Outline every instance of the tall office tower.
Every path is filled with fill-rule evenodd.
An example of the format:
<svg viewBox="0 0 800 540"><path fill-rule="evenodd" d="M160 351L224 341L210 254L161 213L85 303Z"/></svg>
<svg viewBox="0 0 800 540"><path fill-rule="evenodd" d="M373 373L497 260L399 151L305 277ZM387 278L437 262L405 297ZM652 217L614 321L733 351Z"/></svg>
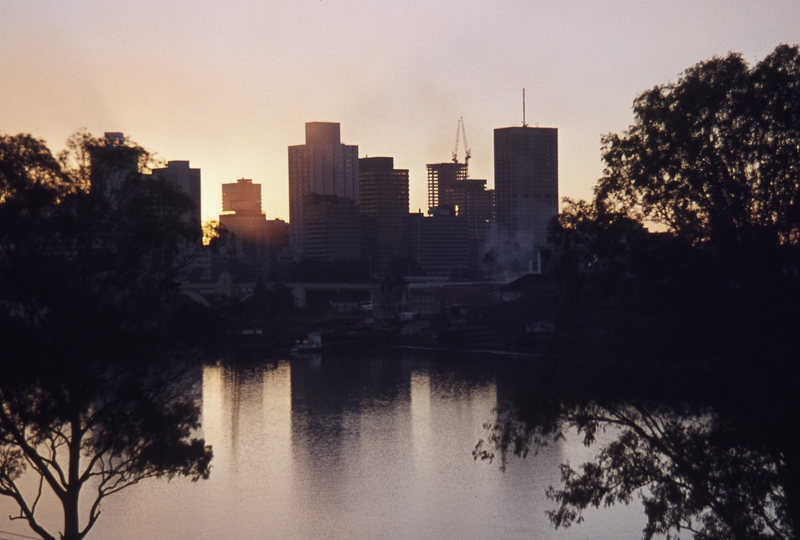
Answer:
<svg viewBox="0 0 800 540"><path fill-rule="evenodd" d="M547 229L552 219L558 212L558 128L523 127L498 128L494 130L496 218L500 231L506 234L521 246L532 250L547 243Z"/></svg>
<svg viewBox="0 0 800 540"><path fill-rule="evenodd" d="M313 192L303 197L304 233L303 243L304 247L304 258L330 261L334 260L357 259L361 254L361 244L359 210L358 206L352 199L330 195L320 195Z"/></svg>
<svg viewBox="0 0 800 540"><path fill-rule="evenodd" d="M404 225L409 207L409 175L407 169L394 169L393 157L371 157L359 159L359 187L362 239L362 255L371 258L378 268L386 268L394 258L404 257Z"/></svg>
<svg viewBox="0 0 800 540"><path fill-rule="evenodd" d="M291 246L300 256L304 256L305 217L303 213L304 199L308 194L329 195L350 199L355 203L359 203L358 178L358 147L354 145L345 145L340 142L340 127L339 123L317 122L310 122L305 125L306 144L288 147L288 157Z"/></svg>
<svg viewBox="0 0 800 540"><path fill-rule="evenodd" d="M261 209L261 185L253 183L251 179L241 178L235 183L222 184L222 208L223 214L220 215L220 225L233 234L235 254L238 261L252 263L268 259L268 247L266 237L266 218Z"/></svg>
<svg viewBox="0 0 800 540"><path fill-rule="evenodd" d="M178 188L191 198L193 205L191 213L187 218L191 224L200 230L202 226L201 217L201 172L199 168L190 168L190 161L169 161L166 168L153 169L152 173L155 178L159 178L167 181Z"/></svg>

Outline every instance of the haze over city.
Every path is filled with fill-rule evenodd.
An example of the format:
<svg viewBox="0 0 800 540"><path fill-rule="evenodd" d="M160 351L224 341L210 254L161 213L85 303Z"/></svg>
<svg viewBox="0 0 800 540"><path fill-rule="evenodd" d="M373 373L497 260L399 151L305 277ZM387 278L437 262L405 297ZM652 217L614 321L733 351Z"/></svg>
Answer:
<svg viewBox="0 0 800 540"><path fill-rule="evenodd" d="M470 175L494 183L492 129L522 122L522 87L527 89L527 123L559 128L559 195L587 199L602 170L599 139L603 133L623 131L631 122L633 97L654 85L676 80L681 70L699 61L735 50L754 63L780 43L800 43L800 6L794 1L551 2L364 2L359 0L286 2L105 2L82 0L67 3L5 0L0 7L0 128L5 133L31 132L58 151L70 133L83 126L96 135L120 130L165 160L188 160L203 171L203 218L214 218L221 212L220 186L244 176L264 185L263 204L268 218L288 219L287 146L303 143L305 121L340 122L343 143L359 146L359 156L393 156L397 167L410 169L410 210L425 209L425 164L450 160L459 117L463 117L471 150Z"/></svg>

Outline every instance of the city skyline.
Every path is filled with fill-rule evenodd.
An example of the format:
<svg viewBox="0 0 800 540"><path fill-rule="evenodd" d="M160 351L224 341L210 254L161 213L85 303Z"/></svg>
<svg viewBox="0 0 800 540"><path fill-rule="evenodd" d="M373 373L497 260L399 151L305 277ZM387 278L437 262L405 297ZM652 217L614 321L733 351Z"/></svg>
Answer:
<svg viewBox="0 0 800 540"><path fill-rule="evenodd" d="M342 143L359 146L359 156L392 156L396 167L409 170L411 211L426 210L426 164L448 161L454 149L458 119L463 116L471 152L470 177L488 179L487 188L494 188L492 130L522 124L522 87L527 89L527 124L559 128L559 195L587 199L601 171L600 136L625 130L632 121L633 98L654 85L676 80L681 71L697 62L736 51L753 64L780 43L800 43L800 8L792 1L671 1L645 5L632 1L592 3L504 2L363 3L357 0L259 3L241 1L192 4L177 1L122 3L81 0L62 5L43 0L9 1L0 6L0 130L6 133L30 132L58 151L72 132L84 126L97 137L108 131L122 131L166 161L186 160L202 171L202 219L217 218L221 208L221 185L245 177L263 185L266 218L289 219L287 147L302 142L305 122L340 122Z"/></svg>

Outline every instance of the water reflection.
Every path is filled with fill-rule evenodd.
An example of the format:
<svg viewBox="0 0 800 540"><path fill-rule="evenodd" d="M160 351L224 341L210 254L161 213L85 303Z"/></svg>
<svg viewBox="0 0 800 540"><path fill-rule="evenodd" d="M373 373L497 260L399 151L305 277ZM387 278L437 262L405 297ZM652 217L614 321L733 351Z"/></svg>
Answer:
<svg viewBox="0 0 800 540"><path fill-rule="evenodd" d="M150 481L106 501L103 515L90 538L139 539L295 538L302 539L331 538L439 539L452 538L578 538L639 537L644 520L639 507L589 514L585 525L564 531L552 531L543 511L551 505L543 496L547 485L558 483L558 464L565 459L580 460L581 446L554 444L528 460L512 460L505 475L494 465L473 461L470 450L483 435L482 423L492 418L491 409L508 394L516 378L516 367L505 361L447 361L428 354L399 354L367 357L322 356L236 366L220 364L205 367L198 381L202 388L203 434L215 449L211 479L194 484L184 479L168 482Z"/></svg>

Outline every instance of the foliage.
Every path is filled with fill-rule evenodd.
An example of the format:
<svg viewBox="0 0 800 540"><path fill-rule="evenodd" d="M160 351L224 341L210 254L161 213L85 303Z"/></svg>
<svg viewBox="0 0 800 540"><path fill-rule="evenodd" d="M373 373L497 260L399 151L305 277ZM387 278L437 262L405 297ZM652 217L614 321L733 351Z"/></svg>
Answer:
<svg viewBox="0 0 800 540"><path fill-rule="evenodd" d="M36 511L43 487L55 494L64 510L63 540L81 540L98 520L102 499L145 478L180 475L206 479L212 450L192 434L199 426L199 413L194 396L186 387L186 375L214 335L214 317L201 306L182 300L174 278L196 249L196 234L183 218L190 202L167 183L139 174L148 157L134 144L96 139L81 131L70 139L71 152L54 159L43 142L28 135L0 136L0 358L0 494L12 498L20 508L19 514L42 539L56 538L41 525ZM18 480L26 471L39 476L39 493L24 493ZM94 490L93 502L82 523L77 500L88 489Z"/></svg>
<svg viewBox="0 0 800 540"><path fill-rule="evenodd" d="M791 538L800 523L800 403L797 398L800 309L800 49L783 44L752 68L737 53L689 67L677 82L644 92L634 103L635 122L625 134L604 137L605 174L597 183L593 202L570 201L551 232L557 260L553 272L559 283L559 301L553 315L557 330L544 351L544 361L513 405L499 412L486 440L475 449L476 459L525 453L569 433L579 432L587 445L596 444L598 432L609 428L616 439L601 446L594 460L577 468L562 466L563 486L548 493L558 506L548 514L556 527L581 522L583 509L642 499L647 517L644 538L686 531L698 538ZM646 230L653 223L660 232Z"/></svg>
<svg viewBox="0 0 800 540"><path fill-rule="evenodd" d="M774 240L793 245L800 243L800 60L797 47L782 45L751 69L738 53L703 62L685 71L677 83L658 86L640 95L634 102L635 123L624 136L608 135L603 139L606 170L596 188L596 202L639 221L646 219L664 225L681 237L695 243L710 240L724 242L749 234L769 234Z"/></svg>
<svg viewBox="0 0 800 540"><path fill-rule="evenodd" d="M219 242L222 237L222 230L218 220L210 219L203 223L202 230L202 243L206 246L213 246Z"/></svg>

